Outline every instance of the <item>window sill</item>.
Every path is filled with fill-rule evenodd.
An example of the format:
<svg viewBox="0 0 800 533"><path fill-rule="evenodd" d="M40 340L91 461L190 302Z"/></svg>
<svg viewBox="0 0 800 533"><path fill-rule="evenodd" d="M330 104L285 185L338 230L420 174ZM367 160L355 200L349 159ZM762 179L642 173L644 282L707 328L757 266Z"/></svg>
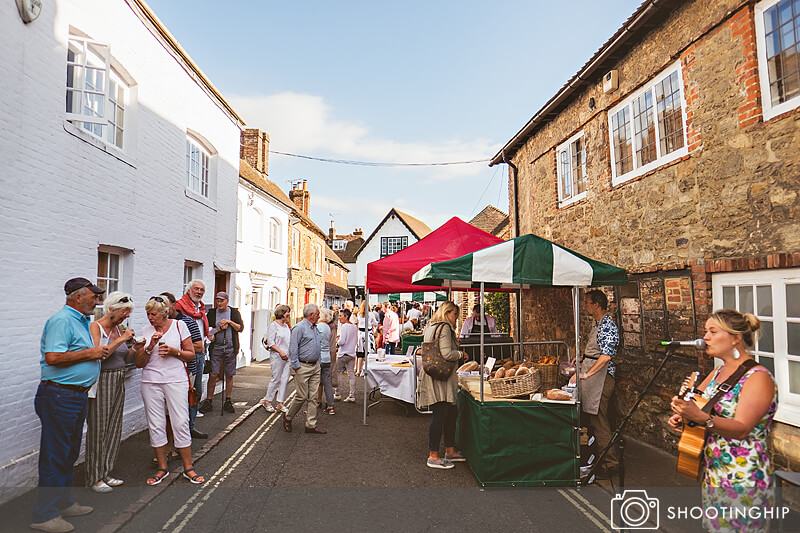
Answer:
<svg viewBox="0 0 800 533"><path fill-rule="evenodd" d="M686 156L689 153L688 148L685 144L683 147L671 153L634 170L628 172L621 176L612 175L612 186L616 186L634 179L638 177L668 164L676 160ZM615 163L612 159L612 165Z"/></svg>
<svg viewBox="0 0 800 533"><path fill-rule="evenodd" d="M63 120L63 127L66 132L82 141L87 143L119 160L133 168L137 168L134 159L115 146L107 143L84 130L84 129L74 125L69 120Z"/></svg>
<svg viewBox="0 0 800 533"><path fill-rule="evenodd" d="M281 250L280 249L270 248L270 252L275 253L281 254Z"/></svg>
<svg viewBox="0 0 800 533"><path fill-rule="evenodd" d="M558 208L564 208L585 199L587 196L587 192L585 191L577 195L566 199L559 200Z"/></svg>
<svg viewBox="0 0 800 533"><path fill-rule="evenodd" d="M216 206L207 198L191 190L192 189L185 188L184 191L186 197L198 202L204 205L214 211L216 211Z"/></svg>

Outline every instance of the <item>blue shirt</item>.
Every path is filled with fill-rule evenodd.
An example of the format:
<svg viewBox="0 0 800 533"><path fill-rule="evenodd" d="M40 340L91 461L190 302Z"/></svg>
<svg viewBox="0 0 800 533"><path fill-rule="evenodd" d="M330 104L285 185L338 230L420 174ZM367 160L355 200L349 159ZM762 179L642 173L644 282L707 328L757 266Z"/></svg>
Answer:
<svg viewBox="0 0 800 533"><path fill-rule="evenodd" d="M300 368L300 361L310 362L314 362L318 361L320 356L321 336L320 332L315 325L305 318L292 329L291 333L289 349L289 360L292 366L295 370Z"/></svg>
<svg viewBox="0 0 800 533"><path fill-rule="evenodd" d="M597 343L600 349L601 354L609 356L611 358L607 366L607 373L615 378L615 372L614 357L616 353L619 341L619 334L617 326L609 315L604 315L599 324L597 336Z"/></svg>
<svg viewBox="0 0 800 533"><path fill-rule="evenodd" d="M63 384L87 387L93 385L99 376L101 365L101 360L86 361L66 366L57 366L49 365L45 359L45 354L49 352L63 353L80 351L95 347L89 329L90 319L72 307L66 305L58 312L49 318L44 327L41 339L41 380L48 380Z"/></svg>
<svg viewBox="0 0 800 533"><path fill-rule="evenodd" d="M320 322L316 325L321 334L320 343L320 363L331 363L330 348L330 343L331 331L330 326L326 323Z"/></svg>

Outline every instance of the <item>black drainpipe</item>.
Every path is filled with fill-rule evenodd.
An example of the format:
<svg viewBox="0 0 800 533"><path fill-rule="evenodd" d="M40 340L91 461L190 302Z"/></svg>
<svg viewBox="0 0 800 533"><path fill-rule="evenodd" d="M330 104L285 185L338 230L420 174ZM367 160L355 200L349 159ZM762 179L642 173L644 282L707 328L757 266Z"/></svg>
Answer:
<svg viewBox="0 0 800 533"><path fill-rule="evenodd" d="M512 170L513 194L514 222L514 228L515 230L514 237L520 237L518 193L518 169L512 162L507 160L505 156L504 150L502 154L504 164L505 162Z"/></svg>

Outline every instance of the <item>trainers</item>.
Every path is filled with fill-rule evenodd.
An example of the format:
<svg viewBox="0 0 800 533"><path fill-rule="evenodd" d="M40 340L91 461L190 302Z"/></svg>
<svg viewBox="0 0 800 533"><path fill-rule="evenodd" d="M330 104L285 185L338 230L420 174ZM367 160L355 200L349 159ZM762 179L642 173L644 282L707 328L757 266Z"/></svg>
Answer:
<svg viewBox="0 0 800 533"><path fill-rule="evenodd" d="M289 411L289 408L284 405L285 406L283 406L279 408L281 412L286 413L290 412Z"/></svg>
<svg viewBox="0 0 800 533"><path fill-rule="evenodd" d="M47 532L56 533L66 533L74 530L74 526L65 520L60 516L58 516L46 522L38 523L31 523L30 528Z"/></svg>
<svg viewBox="0 0 800 533"><path fill-rule="evenodd" d="M123 485L124 481L120 479L114 478L110 476L104 478L105 483L111 487L115 487Z"/></svg>
<svg viewBox="0 0 800 533"><path fill-rule="evenodd" d="M213 409L213 401L210 399L205 399L200 405L198 409L199 413L207 413L212 411Z"/></svg>
<svg viewBox="0 0 800 533"><path fill-rule="evenodd" d="M353 403L356 401L354 396L350 396L344 400L344 402L349 403Z"/></svg>
<svg viewBox="0 0 800 533"><path fill-rule="evenodd" d="M230 413L234 413L235 411L232 402L230 398L227 398L224 403L223 406L223 410L226 412Z"/></svg>
<svg viewBox="0 0 800 533"><path fill-rule="evenodd" d="M335 390L334 393L334 399L335 401L339 401L343 399L342 398L338 391Z"/></svg>
<svg viewBox="0 0 800 533"><path fill-rule="evenodd" d="M431 468L440 469L452 469L455 465L447 460L446 458L438 460L434 460L428 457L427 462L427 466Z"/></svg>
<svg viewBox="0 0 800 533"><path fill-rule="evenodd" d="M69 507L60 511L60 516L65 517L70 517L87 515L93 511L93 508L89 506L83 506L75 502Z"/></svg>
<svg viewBox="0 0 800 533"><path fill-rule="evenodd" d="M462 452L458 452L454 455L445 454L445 460L446 460L452 463L457 462L465 462L466 458L460 453Z"/></svg>
<svg viewBox="0 0 800 533"><path fill-rule="evenodd" d="M109 493L113 491L113 488L108 484L102 480L95 484L90 487L93 492L100 493Z"/></svg>

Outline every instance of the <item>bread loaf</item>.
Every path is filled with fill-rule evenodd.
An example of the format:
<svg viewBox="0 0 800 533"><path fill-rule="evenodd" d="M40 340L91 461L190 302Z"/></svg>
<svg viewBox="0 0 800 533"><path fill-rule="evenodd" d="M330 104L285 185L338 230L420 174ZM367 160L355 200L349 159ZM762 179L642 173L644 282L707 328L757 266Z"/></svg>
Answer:
<svg viewBox="0 0 800 533"><path fill-rule="evenodd" d="M514 377L516 374L516 370L512 368L507 370L506 371L504 378Z"/></svg>
<svg viewBox="0 0 800 533"><path fill-rule="evenodd" d="M572 398L571 394L562 390L558 389L551 389L546 392L547 399L554 400L571 400Z"/></svg>
<svg viewBox="0 0 800 533"><path fill-rule="evenodd" d="M474 361L470 361L458 368L458 372L470 372L478 369L480 364Z"/></svg>
<svg viewBox="0 0 800 533"><path fill-rule="evenodd" d="M499 379L504 378L506 373L506 369L501 367L501 368L496 371L495 375L495 379Z"/></svg>
<svg viewBox="0 0 800 533"><path fill-rule="evenodd" d="M507 370L511 369L513 367L513 363L510 361L507 362L503 364L503 368L504 368Z"/></svg>
<svg viewBox="0 0 800 533"><path fill-rule="evenodd" d="M528 368L524 366L520 366L520 367L516 372L516 376L519 376L524 375L530 373L529 369Z"/></svg>

